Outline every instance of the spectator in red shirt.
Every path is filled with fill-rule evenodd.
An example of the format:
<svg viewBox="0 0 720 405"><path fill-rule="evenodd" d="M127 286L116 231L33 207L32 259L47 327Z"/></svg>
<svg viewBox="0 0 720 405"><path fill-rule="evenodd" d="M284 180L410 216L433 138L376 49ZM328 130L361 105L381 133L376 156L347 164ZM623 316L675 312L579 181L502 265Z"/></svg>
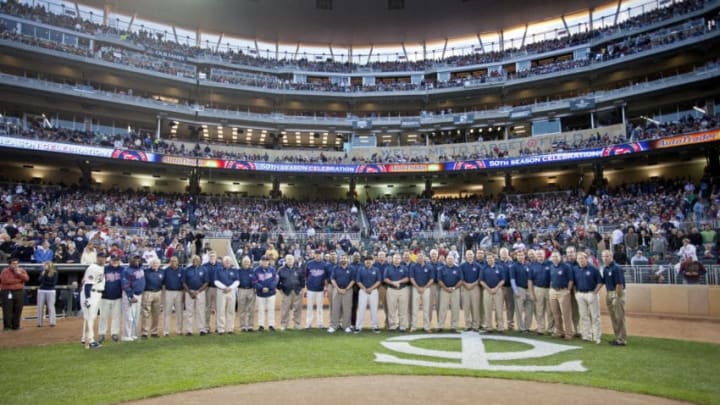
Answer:
<svg viewBox="0 0 720 405"><path fill-rule="evenodd" d="M4 331L20 329L20 323L24 300L24 284L29 281L29 277L26 271L19 267L19 261L16 257L9 258L9 266L0 273L0 296L2 300L3 317Z"/></svg>

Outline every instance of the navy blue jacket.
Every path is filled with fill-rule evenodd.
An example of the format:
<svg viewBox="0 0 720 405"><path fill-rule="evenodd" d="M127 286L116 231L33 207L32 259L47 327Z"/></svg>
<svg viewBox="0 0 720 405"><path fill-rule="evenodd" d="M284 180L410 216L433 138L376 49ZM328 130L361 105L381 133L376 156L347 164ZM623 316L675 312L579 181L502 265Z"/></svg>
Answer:
<svg viewBox="0 0 720 405"><path fill-rule="evenodd" d="M278 274L279 280L278 287L285 295L289 295L291 292L300 293L305 285L305 276L304 271L295 264L292 268L285 265L279 269Z"/></svg>
<svg viewBox="0 0 720 405"><path fill-rule="evenodd" d="M269 266L264 270L260 265L253 270L254 276L256 295L261 298L270 297L275 295L278 283L278 276L276 271L273 267ZM263 288L268 288L268 292L262 292Z"/></svg>

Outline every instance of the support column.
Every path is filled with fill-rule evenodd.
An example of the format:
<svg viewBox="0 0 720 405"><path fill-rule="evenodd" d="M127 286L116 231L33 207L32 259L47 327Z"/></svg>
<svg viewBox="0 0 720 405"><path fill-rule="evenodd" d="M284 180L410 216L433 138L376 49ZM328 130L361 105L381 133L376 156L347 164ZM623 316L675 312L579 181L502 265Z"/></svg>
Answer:
<svg viewBox="0 0 720 405"><path fill-rule="evenodd" d="M594 112L591 111L590 114L591 128L594 129L596 128L595 123L595 117Z"/></svg>
<svg viewBox="0 0 720 405"><path fill-rule="evenodd" d="M197 48L201 48L201 42L202 36L201 31L198 27L196 30L196 38L195 45Z"/></svg>
<svg viewBox="0 0 720 405"><path fill-rule="evenodd" d="M593 167L594 171L593 186L599 189L604 187L605 183L604 178L604 170L602 165L598 163L596 163Z"/></svg>
<svg viewBox="0 0 720 405"><path fill-rule="evenodd" d="M189 177L189 184L188 188L189 194L196 196L200 194L201 190L199 181L200 181L199 169L196 167L191 170Z"/></svg>
<svg viewBox="0 0 720 405"><path fill-rule="evenodd" d="M356 185L356 179L355 177L351 177L349 185L349 189L347 193L347 195L348 199L352 200L356 200L357 198Z"/></svg>
<svg viewBox="0 0 720 405"><path fill-rule="evenodd" d="M156 139L160 140L161 138L161 132L162 118L161 114L156 116L157 120L156 137Z"/></svg>
<svg viewBox="0 0 720 405"><path fill-rule="evenodd" d="M82 190L89 190L91 186L92 182L92 171L90 163L87 159L78 164L81 172L81 176L79 180L79 188Z"/></svg>
<svg viewBox="0 0 720 405"><path fill-rule="evenodd" d="M108 27L109 23L109 16L111 12L111 9L110 4L105 4L104 8L103 9L103 25L104 27Z"/></svg>
<svg viewBox="0 0 720 405"><path fill-rule="evenodd" d="M711 178L717 178L720 174L720 154L719 150L717 146L707 148L706 152L707 166L707 173Z"/></svg>
<svg viewBox="0 0 720 405"><path fill-rule="evenodd" d="M282 194L280 190L280 182L278 177L273 177L272 182L272 189L270 193L270 197L273 198L279 198L283 195Z"/></svg>
<svg viewBox="0 0 720 405"><path fill-rule="evenodd" d="M432 198L434 192L432 189L432 180L430 177L426 177L425 180L425 185L423 193L423 197L426 198Z"/></svg>
<svg viewBox="0 0 720 405"><path fill-rule="evenodd" d="M505 175L505 184L504 191L507 193L509 193L513 191L512 180L511 172L506 172Z"/></svg>

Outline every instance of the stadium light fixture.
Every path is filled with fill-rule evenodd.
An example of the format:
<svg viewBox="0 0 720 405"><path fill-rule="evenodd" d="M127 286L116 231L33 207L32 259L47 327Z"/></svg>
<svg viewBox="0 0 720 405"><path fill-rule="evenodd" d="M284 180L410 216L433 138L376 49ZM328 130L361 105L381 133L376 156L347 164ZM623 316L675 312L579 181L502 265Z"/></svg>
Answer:
<svg viewBox="0 0 720 405"><path fill-rule="evenodd" d="M693 108L694 110L703 114L706 114L706 110L701 108L697 106L694 106Z"/></svg>

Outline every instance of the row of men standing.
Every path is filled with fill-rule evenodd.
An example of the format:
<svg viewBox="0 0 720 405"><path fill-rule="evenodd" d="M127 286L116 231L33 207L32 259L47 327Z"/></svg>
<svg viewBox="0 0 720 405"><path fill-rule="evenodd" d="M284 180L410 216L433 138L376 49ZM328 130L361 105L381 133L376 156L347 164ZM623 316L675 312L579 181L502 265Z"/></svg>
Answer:
<svg viewBox="0 0 720 405"><path fill-rule="evenodd" d="M582 253L575 264L574 250L568 249L565 263L556 252L548 262L540 252L517 252L515 261L511 260L507 250L502 249L498 260L490 253L466 251L465 262L458 265L451 255L444 262L433 249L428 261L421 252L413 263L407 255L394 254L389 263L384 252L350 263L347 256L341 256L339 264L323 261L320 251L300 269L292 256L287 256L283 265L276 271L265 256L254 269L248 257L243 258L240 270L234 267L231 257L224 258L221 264L211 252L208 263L201 265L199 256L193 257L191 266L181 269L174 258L164 270L158 261L153 261L148 269L142 269L140 257L134 257L127 268L122 268L117 257L111 257L110 265L104 266L103 256L86 271L84 292L86 316L94 322L94 314L100 309L100 342L104 340L110 318L112 340L118 340L120 312L124 313L122 341L137 340L138 310L142 307L142 336L159 336L159 318L162 293L164 289L164 335L169 334L172 312L176 315L176 333L193 334L195 327L202 336L210 331L210 314L216 312L217 333L234 333L235 306L240 313L240 331L253 331L253 312L257 303L260 330L264 330L266 314L270 331L275 329L274 309L277 289L282 292L281 329L288 327L291 313L294 327L300 328L303 289L307 288L306 327L311 327L315 315L318 327L323 328L323 297L327 291L331 312L329 330L360 331L364 324L364 315L369 305L372 331L379 331L377 311L380 303L386 312L386 328L403 331L417 329L420 302L423 306L423 329L430 331L434 304L437 312L438 329L444 329L448 308L451 313L451 331L458 328L460 301L464 311L466 328L470 330L493 329L492 316L495 330L513 329L515 317L520 331L529 331L534 315L539 335L552 330L559 336L569 338L578 327L572 316L586 314L589 321L582 334L585 340L599 341L599 305L596 295L604 281L597 269L587 265L587 259ZM624 293L613 288L613 297L624 298ZM576 312L566 307L582 302ZM577 291L575 299L570 299L574 284ZM622 332L615 340L624 344ZM615 274L622 277L622 271L616 269Z"/></svg>

